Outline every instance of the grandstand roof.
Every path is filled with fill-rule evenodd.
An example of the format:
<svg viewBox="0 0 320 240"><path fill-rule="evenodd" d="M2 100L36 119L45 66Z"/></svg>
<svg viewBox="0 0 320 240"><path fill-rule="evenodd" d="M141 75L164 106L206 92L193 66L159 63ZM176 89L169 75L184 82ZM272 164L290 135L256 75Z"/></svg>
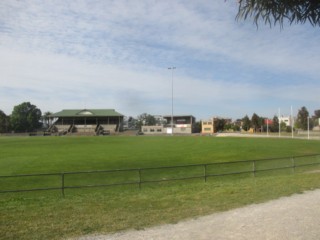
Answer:
<svg viewBox="0 0 320 240"><path fill-rule="evenodd" d="M117 112L113 109L66 109L59 112L55 113L50 116L54 117L122 117L123 115Z"/></svg>

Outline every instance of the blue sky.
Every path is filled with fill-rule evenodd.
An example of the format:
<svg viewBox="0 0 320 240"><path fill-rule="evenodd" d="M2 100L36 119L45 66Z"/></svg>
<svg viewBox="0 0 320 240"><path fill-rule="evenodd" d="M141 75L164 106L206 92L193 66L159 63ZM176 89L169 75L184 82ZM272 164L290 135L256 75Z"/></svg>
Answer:
<svg viewBox="0 0 320 240"><path fill-rule="evenodd" d="M99 0L95 1L69 0L42 1L30 0L9 0L0 2L0 109L7 114L11 113L15 105L28 101L45 111L57 112L63 109L113 108L125 115L136 116L142 113L161 115L171 114L171 94L172 72L167 68L173 66L177 68L173 71L174 114L193 114L198 120L218 116L233 118L251 117L253 113L272 118L280 108L282 114L289 115L292 105L295 115L302 106L306 106L311 115L315 109L320 109L320 28L308 25L287 25L281 30L279 26L271 28L262 24L258 28L250 21L235 21L238 6L236 0L194 1L145 1Z"/></svg>

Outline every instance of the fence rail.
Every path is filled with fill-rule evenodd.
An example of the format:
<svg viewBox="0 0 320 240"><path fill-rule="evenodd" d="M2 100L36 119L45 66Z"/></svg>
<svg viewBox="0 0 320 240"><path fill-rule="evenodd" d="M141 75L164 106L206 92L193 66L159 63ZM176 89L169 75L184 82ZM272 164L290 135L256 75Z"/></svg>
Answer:
<svg viewBox="0 0 320 240"><path fill-rule="evenodd" d="M248 160L225 162L220 162L201 164L197 164L173 166L125 169L105 170L71 172L49 173L27 174L0 176L0 186L7 188L6 181L10 180L19 181L12 184L13 186L20 185L19 178L26 178L39 177L43 179L45 177L54 177L58 178L53 182L48 182L53 185L45 187L33 187L22 189L8 189L0 190L0 193L11 193L52 190L60 190L63 196L65 196L65 189L71 189L118 186L131 185L138 185L140 189L142 184L194 179L203 179L205 183L209 177L213 177L244 174L251 174L255 177L258 172L262 172L278 170L292 169L293 174L297 168L320 165L320 153L313 155L307 155L291 157L274 158L254 160ZM77 181L76 175L89 175L97 176L96 180L101 182L93 184L85 183L81 184L81 179L85 179L88 183L90 177L77 179L80 183L72 184L72 181ZM69 179L70 184L66 184L66 177L75 177ZM112 176L108 178L108 174L116 174L116 176ZM96 175L104 174L103 178ZM122 180L120 174L124 174ZM175 170L171 174L170 170ZM130 180L130 174L132 175ZM38 181L33 181L37 183Z"/></svg>

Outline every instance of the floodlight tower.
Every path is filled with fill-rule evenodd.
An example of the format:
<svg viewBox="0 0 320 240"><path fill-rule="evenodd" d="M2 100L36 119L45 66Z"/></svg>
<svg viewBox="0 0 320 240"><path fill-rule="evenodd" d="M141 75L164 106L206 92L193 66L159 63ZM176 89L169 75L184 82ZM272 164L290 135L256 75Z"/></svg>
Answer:
<svg viewBox="0 0 320 240"><path fill-rule="evenodd" d="M171 133L173 136L173 71L177 68L175 67L171 66L173 67L168 67L169 71L170 69L172 73L172 107L171 111L172 109L171 114Z"/></svg>

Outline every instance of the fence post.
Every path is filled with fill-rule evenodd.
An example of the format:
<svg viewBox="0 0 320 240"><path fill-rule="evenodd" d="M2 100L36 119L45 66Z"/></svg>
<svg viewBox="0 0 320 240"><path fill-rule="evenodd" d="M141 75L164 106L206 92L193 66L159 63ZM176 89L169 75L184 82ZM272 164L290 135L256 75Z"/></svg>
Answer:
<svg viewBox="0 0 320 240"><path fill-rule="evenodd" d="M65 188L65 184L64 173L62 173L61 176L61 186L62 196L65 197L64 188Z"/></svg>
<svg viewBox="0 0 320 240"><path fill-rule="evenodd" d="M207 169L207 165L206 164L202 165L204 166L204 181L207 182L207 173L206 175Z"/></svg>
<svg viewBox="0 0 320 240"><path fill-rule="evenodd" d="M141 191L141 181L142 183L141 178L141 169L138 170L139 174L139 188Z"/></svg>
<svg viewBox="0 0 320 240"><path fill-rule="evenodd" d="M256 165L255 160L252 161L253 165L253 176L256 177Z"/></svg>
<svg viewBox="0 0 320 240"><path fill-rule="evenodd" d="M294 157L291 157L292 165L292 170L294 174L295 172L295 161Z"/></svg>

